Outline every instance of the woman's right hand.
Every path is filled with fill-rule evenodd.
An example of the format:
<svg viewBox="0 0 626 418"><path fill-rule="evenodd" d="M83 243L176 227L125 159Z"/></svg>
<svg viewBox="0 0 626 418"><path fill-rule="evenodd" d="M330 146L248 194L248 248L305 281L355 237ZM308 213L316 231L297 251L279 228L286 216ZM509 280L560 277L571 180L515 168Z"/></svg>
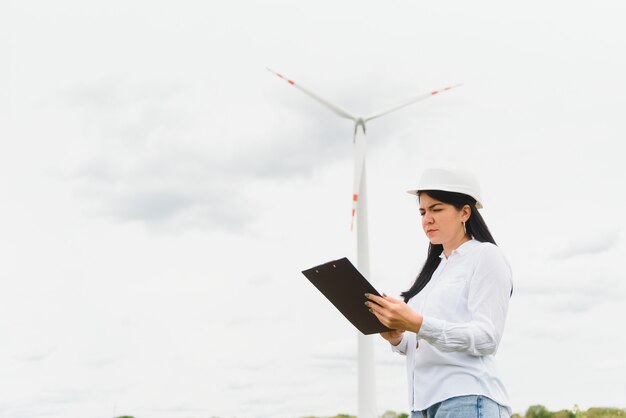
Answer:
<svg viewBox="0 0 626 418"><path fill-rule="evenodd" d="M381 336L392 344L392 345L397 346L402 340L404 332L404 330L391 330L389 331L380 333Z"/></svg>

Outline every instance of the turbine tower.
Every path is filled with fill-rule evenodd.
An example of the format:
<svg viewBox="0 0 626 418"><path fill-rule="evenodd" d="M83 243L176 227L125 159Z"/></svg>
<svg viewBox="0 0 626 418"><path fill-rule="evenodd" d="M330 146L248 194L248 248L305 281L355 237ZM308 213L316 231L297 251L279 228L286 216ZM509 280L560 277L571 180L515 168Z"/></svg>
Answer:
<svg viewBox="0 0 626 418"><path fill-rule="evenodd" d="M340 117L349 119L354 122L354 133L353 142L355 147L352 204L351 231L358 211L357 228L357 268L366 278L370 278L367 205L366 171L365 167L366 145L366 123L372 120L458 86L459 84L421 94L392 107L374 113L365 117L357 116L338 106L329 102L321 97L277 72L267 68L268 70L332 111ZM359 332L358 337L358 403L357 418L377 418L376 407L373 340L373 336L366 336Z"/></svg>

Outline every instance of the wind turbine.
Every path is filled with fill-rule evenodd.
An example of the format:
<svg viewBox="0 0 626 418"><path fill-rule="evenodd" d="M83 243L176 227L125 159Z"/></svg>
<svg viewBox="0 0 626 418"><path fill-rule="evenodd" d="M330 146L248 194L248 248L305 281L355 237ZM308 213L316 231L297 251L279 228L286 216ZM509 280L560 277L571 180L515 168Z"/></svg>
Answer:
<svg viewBox="0 0 626 418"><path fill-rule="evenodd" d="M340 117L349 119L354 122L354 136L353 140L355 148L354 159L351 230L358 210L357 229L357 268L365 277L370 278L368 230L365 158L366 154L366 123L372 120L458 86L459 84L421 94L396 105L371 114L365 117L358 116L324 99L272 69L266 68L268 70L332 111ZM368 336L358 333L358 403L357 418L376 418L375 384L373 343L372 336Z"/></svg>

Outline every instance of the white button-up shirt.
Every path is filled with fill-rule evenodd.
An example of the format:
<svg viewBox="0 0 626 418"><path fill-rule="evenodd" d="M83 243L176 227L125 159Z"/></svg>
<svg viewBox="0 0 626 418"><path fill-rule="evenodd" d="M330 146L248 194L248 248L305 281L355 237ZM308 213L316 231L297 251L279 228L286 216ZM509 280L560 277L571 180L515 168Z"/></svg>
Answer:
<svg viewBox="0 0 626 418"><path fill-rule="evenodd" d="M509 264L499 248L493 244L471 240L462 244L446 258L442 251L441 261L428 284L419 293L409 300L408 305L415 311L423 315L423 324L418 333L405 332L402 341L392 350L407 356L407 368L410 408L414 411L423 410L436 403L452 397L473 394L486 396L511 410L507 393L500 379L494 356L502 336L512 288L512 274Z"/></svg>

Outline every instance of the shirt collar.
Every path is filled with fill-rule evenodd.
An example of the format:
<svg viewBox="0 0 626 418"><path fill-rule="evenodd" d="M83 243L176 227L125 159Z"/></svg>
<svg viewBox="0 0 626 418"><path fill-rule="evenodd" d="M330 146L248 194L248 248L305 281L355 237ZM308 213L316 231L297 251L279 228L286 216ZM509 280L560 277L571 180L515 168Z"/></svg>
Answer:
<svg viewBox="0 0 626 418"><path fill-rule="evenodd" d="M465 254L472 248L480 242L474 239L470 239L470 240L465 242L462 244L457 248L451 252L450 256L457 254L457 255L462 256ZM446 259L444 251L442 251L439 257L443 259Z"/></svg>

